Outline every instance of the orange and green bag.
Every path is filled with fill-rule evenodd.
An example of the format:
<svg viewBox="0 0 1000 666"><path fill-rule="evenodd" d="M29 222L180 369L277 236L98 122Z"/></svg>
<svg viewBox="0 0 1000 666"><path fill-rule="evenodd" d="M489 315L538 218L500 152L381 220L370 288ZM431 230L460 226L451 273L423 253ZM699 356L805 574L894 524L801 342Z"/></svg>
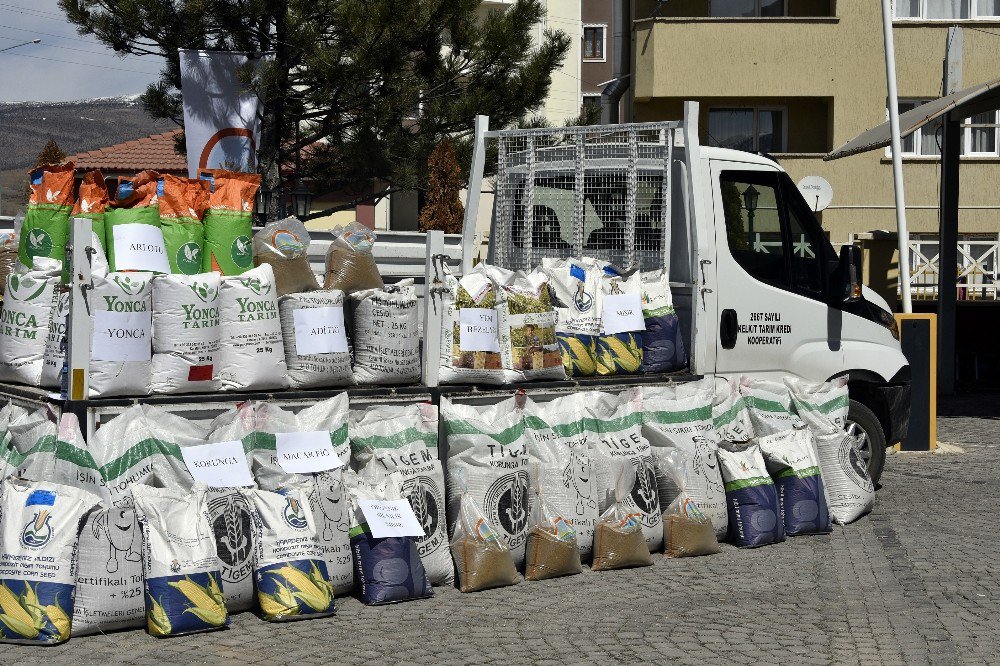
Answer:
<svg viewBox="0 0 1000 666"><path fill-rule="evenodd" d="M63 165L52 165L42 166L30 171L30 193L27 211L21 233L18 254L20 262L30 268L35 257L46 257L63 261L65 248L69 233L69 218L74 202L73 194L75 175L74 165L70 163Z"/></svg>
<svg viewBox="0 0 1000 666"><path fill-rule="evenodd" d="M162 194L163 182L158 173L147 169L130 179L120 178L116 190L117 199L115 207L108 210L105 215L105 242L106 254L111 271L118 271L115 262L114 233L115 227L130 224L145 224L160 228L160 223L158 202Z"/></svg>
<svg viewBox="0 0 1000 666"><path fill-rule="evenodd" d="M205 233L202 221L209 203L209 183L203 180L183 178L171 175L163 175L163 194L159 201L160 224L171 272L175 274L193 275L202 272Z"/></svg>
<svg viewBox="0 0 1000 666"><path fill-rule="evenodd" d="M255 198L260 182L260 175L220 170L202 171L200 178L210 183L209 207L204 216L205 246L202 262L202 272L218 271L225 275L238 275L253 267L252 234L252 222Z"/></svg>
<svg viewBox="0 0 1000 666"><path fill-rule="evenodd" d="M105 242L105 220L106 212L110 205L109 193L102 173L98 170L90 170L84 175L80 184L75 205L72 210L70 218L89 218L92 222L92 229L103 246Z"/></svg>

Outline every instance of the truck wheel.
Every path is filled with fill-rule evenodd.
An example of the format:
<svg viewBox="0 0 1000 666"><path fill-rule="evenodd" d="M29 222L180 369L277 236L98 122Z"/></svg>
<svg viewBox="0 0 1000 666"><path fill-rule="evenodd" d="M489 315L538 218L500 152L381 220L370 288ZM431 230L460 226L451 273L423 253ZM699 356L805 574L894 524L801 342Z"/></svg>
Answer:
<svg viewBox="0 0 1000 666"><path fill-rule="evenodd" d="M859 452L864 460L873 483L877 484L884 466L886 441L882 426L876 415L867 406L851 398L846 427L847 432L858 439Z"/></svg>

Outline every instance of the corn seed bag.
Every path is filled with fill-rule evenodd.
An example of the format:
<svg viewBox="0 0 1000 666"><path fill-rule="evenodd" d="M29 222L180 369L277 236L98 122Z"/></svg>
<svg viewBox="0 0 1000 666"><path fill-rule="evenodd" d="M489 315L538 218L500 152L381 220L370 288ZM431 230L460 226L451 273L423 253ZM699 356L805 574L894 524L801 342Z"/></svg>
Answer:
<svg viewBox="0 0 1000 666"><path fill-rule="evenodd" d="M533 380L556 380L565 379L566 375L556 336L557 315L551 304L547 278L541 272L515 273L491 266L491 276L499 285L497 308L499 338L505 384Z"/></svg>
<svg viewBox="0 0 1000 666"><path fill-rule="evenodd" d="M677 371L688 364L678 316L673 305L668 273L664 270L640 273L640 279L642 290L642 305L645 328L643 335L643 346L641 372L646 373L655 373Z"/></svg>
<svg viewBox="0 0 1000 666"><path fill-rule="evenodd" d="M256 174L240 173L222 170L201 172L199 177L210 184L209 206L204 218L205 245L202 262L202 272L219 271L225 276L239 275L253 267L252 236L252 219L256 194L260 184L260 176Z"/></svg>
<svg viewBox="0 0 1000 666"><path fill-rule="evenodd" d="M91 219L93 233L98 237L98 244L94 246L103 249L106 237L105 224L105 218L106 212L110 205L109 195L103 174L98 170L89 170L84 175L79 186L76 202L70 215L70 219L79 217Z"/></svg>
<svg viewBox="0 0 1000 666"><path fill-rule="evenodd" d="M838 378L829 382L817 383L810 383L794 377L784 377L784 383L790 392L795 412L810 428L815 433L828 433L846 429L850 403L848 386L846 378Z"/></svg>
<svg viewBox="0 0 1000 666"><path fill-rule="evenodd" d="M130 225L145 225L157 229L153 234L160 250L165 254L159 216L159 199L163 194L163 181L155 171L148 170L140 173L134 178L130 179L119 178L115 207L108 210L105 215L105 250L111 271L118 271L132 268L128 266L118 267L115 257L115 244L116 238L121 242L125 239L127 233L138 231Z"/></svg>
<svg viewBox="0 0 1000 666"><path fill-rule="evenodd" d="M765 435L774 434L800 426L802 422L795 411L790 391L783 383L744 377L740 379L739 390L746 402L755 435L759 437Z"/></svg>
<svg viewBox="0 0 1000 666"><path fill-rule="evenodd" d="M62 165L51 165L39 167L29 172L30 182L30 192L27 211L20 233L18 255L21 265L30 268L35 258L50 258L63 262L69 231L69 218L74 202L74 187L75 171L73 163Z"/></svg>
<svg viewBox="0 0 1000 666"><path fill-rule="evenodd" d="M333 290L289 294L279 298L280 325L286 362L288 383L291 388L314 388L353 385L355 381L351 366L351 355L346 337L344 299L343 292ZM339 324L344 340L344 351L313 351L307 348L300 351L300 343L307 345L319 341L326 344L331 316L335 322L338 315L340 319ZM308 310L314 310L313 316L323 313L321 323L313 323L300 318L310 314Z"/></svg>
<svg viewBox="0 0 1000 666"><path fill-rule="evenodd" d="M547 505L566 519L573 527L581 556L588 560L592 552L594 529L599 516L595 460L590 448L597 439L596 433L587 427L587 417L583 402L578 395L571 394L545 403L537 403L527 398L524 408L525 431L528 438L528 458L531 471L531 512L536 510L533 503L539 494L544 495Z"/></svg>
<svg viewBox="0 0 1000 666"><path fill-rule="evenodd" d="M498 533L502 542L510 551L517 566L523 564L529 519L529 492L527 440L521 411L511 399L494 405L481 407L456 404L442 398L441 409L448 446L447 475L449 532L454 533L455 523L459 516L459 499L465 491L486 516L488 522Z"/></svg>
<svg viewBox="0 0 1000 666"><path fill-rule="evenodd" d="M223 390L259 390L287 387L287 372L273 271L270 265L262 265L235 277L222 278L219 300L220 322L220 346L217 356L217 372Z"/></svg>
<svg viewBox="0 0 1000 666"><path fill-rule="evenodd" d="M359 291L350 295L352 335L354 353L353 368L355 381L359 384L404 384L420 382L422 375L420 360L420 328L418 302L412 279L395 285L388 285L383 288Z"/></svg>
<svg viewBox="0 0 1000 666"><path fill-rule="evenodd" d="M445 285L451 292L443 297L441 338L440 383L503 384L504 376L496 316L497 288L487 273L487 266L480 264L460 280L456 280L445 267ZM468 331L463 340L463 326ZM472 332L479 332L473 342Z"/></svg>
<svg viewBox="0 0 1000 666"><path fill-rule="evenodd" d="M807 428L801 428L759 438L758 442L768 470L776 485L785 534L789 536L830 532L830 519L825 496L825 491L813 436Z"/></svg>
<svg viewBox="0 0 1000 666"><path fill-rule="evenodd" d="M768 473L758 444L727 444L720 447L718 454L724 480L729 510L729 541L740 547L751 548L784 541L785 536L776 489Z"/></svg>
<svg viewBox="0 0 1000 666"><path fill-rule="evenodd" d="M642 435L642 416L641 393L635 389L618 395L594 391L580 393L588 419L588 427L597 435L591 440L591 450L595 460L599 509L602 515L617 501L621 502L630 515L635 515L640 523L650 552L661 550L663 536L656 478L649 443ZM626 497L616 498L619 464L623 459L634 467L634 484Z"/></svg>
<svg viewBox="0 0 1000 666"><path fill-rule="evenodd" d="M205 233L202 221L209 203L209 183L203 180L183 178L171 175L163 175L163 193L159 200L159 218L171 274L195 275L202 272L204 240Z"/></svg>
<svg viewBox="0 0 1000 666"><path fill-rule="evenodd" d="M214 272L190 276L176 275L158 275L152 281L153 317L153 341L151 367L150 392L156 394L177 394L195 392L214 392L220 389L218 370L220 339L220 275Z"/></svg>
<svg viewBox="0 0 1000 666"><path fill-rule="evenodd" d="M596 340L596 374L601 375L633 374L639 372L643 361L643 340L644 332L640 330L606 335L602 333ZM631 294L641 296L642 287L638 271L627 277L620 275L617 270L609 265L604 265L601 280L601 297L602 307L608 296Z"/></svg>
<svg viewBox="0 0 1000 666"><path fill-rule="evenodd" d="M875 488L868 472L867 466L858 449L858 440L842 430L815 435L815 441L829 512L834 523L847 524L872 511L875 503Z"/></svg>
<svg viewBox="0 0 1000 666"><path fill-rule="evenodd" d="M47 336L50 330L50 324L58 302L57 289L60 281L61 263L51 259L37 258L33 268L25 274L9 274L0 314L0 381L20 383L36 386L40 385L44 364Z"/></svg>
<svg viewBox="0 0 1000 666"><path fill-rule="evenodd" d="M719 538L723 538L728 531L728 521L725 491L717 459L717 446L712 417L712 402L715 392L715 380L710 378L700 381L668 386L645 386L641 388L643 416L642 434L650 442L657 482L660 507L668 507L680 494L690 497L711 521ZM683 455L672 455L676 450Z"/></svg>
<svg viewBox="0 0 1000 666"><path fill-rule="evenodd" d="M320 555L315 520L304 492L290 488L278 493L259 490L246 490L252 501L256 538L254 578L258 601L263 618L269 621L286 621L332 615L334 611L333 587L326 570L326 564Z"/></svg>
<svg viewBox="0 0 1000 666"><path fill-rule="evenodd" d="M222 591L219 561L208 513L206 487L197 482L190 491L156 488L141 485L133 487L132 493L143 534L143 566L144 570L147 628L151 635L159 637L174 636L213 630L229 625L229 619Z"/></svg>
<svg viewBox="0 0 1000 666"><path fill-rule="evenodd" d="M557 315L556 333L566 374L570 376L590 376L596 373L596 338L600 335L602 324L600 305L601 279L602 269L596 260L588 258L576 259L563 259L543 258L541 270L546 275Z"/></svg>
<svg viewBox="0 0 1000 666"><path fill-rule="evenodd" d="M74 568L75 552L83 519L99 502L99 498L81 489L52 482L30 482L18 480L4 480L1 486L0 507L3 520L0 527L0 600L0 638L3 642L33 644L57 644L70 638L75 586Z"/></svg>
<svg viewBox="0 0 1000 666"><path fill-rule="evenodd" d="M715 380L716 389L712 405L713 425L716 431L716 437L717 441L742 442L747 442L755 436L754 430L747 405L747 400L740 394L738 381L734 379L728 380L718 376Z"/></svg>

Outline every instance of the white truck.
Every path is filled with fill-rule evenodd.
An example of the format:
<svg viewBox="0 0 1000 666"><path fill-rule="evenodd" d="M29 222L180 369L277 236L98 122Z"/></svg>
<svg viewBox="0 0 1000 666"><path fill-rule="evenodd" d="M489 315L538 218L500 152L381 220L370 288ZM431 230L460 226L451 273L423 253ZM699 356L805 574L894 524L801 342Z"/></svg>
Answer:
<svg viewBox="0 0 1000 666"><path fill-rule="evenodd" d="M543 257L595 256L623 268L667 269L683 329L692 375L748 376L778 379L790 375L818 382L846 376L851 398L849 421L874 479L881 473L886 447L905 438L909 414L909 366L900 348L898 327L887 303L861 283L861 257L856 246L843 246L838 256L795 184L778 163L761 155L700 145L697 132L698 104L688 102L683 122L488 132L482 119L478 125L466 225L466 265L471 267L469 242L476 219L485 156L495 150L497 162L488 262L513 270L537 266Z"/></svg>

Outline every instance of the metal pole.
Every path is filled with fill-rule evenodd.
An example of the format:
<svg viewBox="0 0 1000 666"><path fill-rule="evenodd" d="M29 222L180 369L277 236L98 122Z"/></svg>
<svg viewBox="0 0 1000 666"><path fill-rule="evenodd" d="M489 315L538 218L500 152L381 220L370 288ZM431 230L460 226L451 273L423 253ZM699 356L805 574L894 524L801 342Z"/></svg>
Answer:
<svg viewBox="0 0 1000 666"><path fill-rule="evenodd" d="M486 143L485 134L489 128L489 117L484 115L477 115L475 119L475 131L472 160L468 185L463 226L462 251L462 275L466 274L472 270L475 251L479 249L473 247L477 228L477 224L486 154Z"/></svg>
<svg viewBox="0 0 1000 666"><path fill-rule="evenodd" d="M69 372L67 397L71 402L89 399L89 380L92 328L90 300L90 291L93 287L91 278L92 222L89 218L73 218L71 222L71 239L72 243L70 273L70 308L67 335L68 342L67 359Z"/></svg>
<svg viewBox="0 0 1000 666"><path fill-rule="evenodd" d="M425 386L433 388L439 386L439 373L442 339L442 317L445 305L441 290L444 288L443 269L444 234L439 229L426 232L425 278L423 307L424 313L423 382ZM450 326L450 321L443 324Z"/></svg>
<svg viewBox="0 0 1000 666"><path fill-rule="evenodd" d="M898 99L892 21L892 0L882 0L882 12L890 127L894 189L897 228L899 281L903 313L912 313L912 306L910 288L909 242L905 211L898 104Z"/></svg>
<svg viewBox="0 0 1000 666"><path fill-rule="evenodd" d="M953 394L955 382L956 316L958 253L959 201L960 186L959 169L960 161L961 119L949 113L944 116L942 151L942 162L940 192L938 303L938 368L939 376L938 383L939 393L943 395Z"/></svg>

